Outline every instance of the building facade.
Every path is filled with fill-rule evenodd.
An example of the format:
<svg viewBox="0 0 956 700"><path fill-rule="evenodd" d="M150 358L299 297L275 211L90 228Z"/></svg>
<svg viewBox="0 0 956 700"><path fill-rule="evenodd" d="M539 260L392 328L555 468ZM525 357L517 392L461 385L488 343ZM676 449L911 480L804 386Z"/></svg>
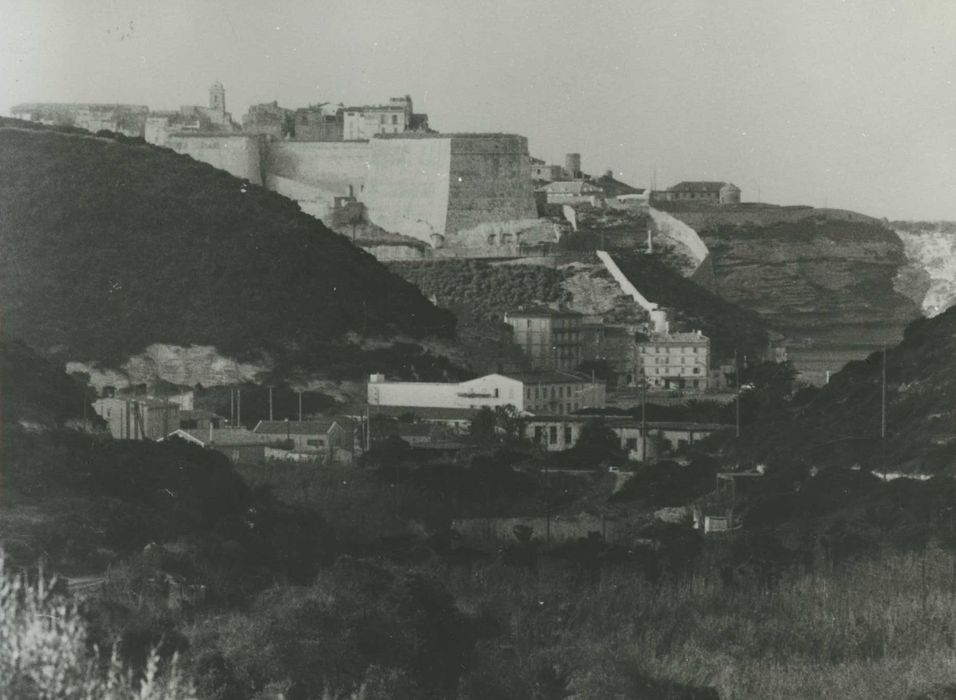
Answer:
<svg viewBox="0 0 956 700"><path fill-rule="evenodd" d="M387 382L383 375L371 375L368 385L368 405L373 413L379 405L395 410L399 407L416 408L466 409L496 408L511 405L521 413L538 411L556 414L567 414L586 408L601 408L606 404L606 387L604 383L571 372L546 371L509 374L492 374L459 383Z"/></svg>
<svg viewBox="0 0 956 700"><path fill-rule="evenodd" d="M741 200L741 189L732 183L720 181L683 181L665 190L653 192L652 199L660 201L666 201L715 205L726 205L739 204Z"/></svg>
<svg viewBox="0 0 956 700"><path fill-rule="evenodd" d="M504 317L504 322L513 328L513 342L521 348L530 361L534 370L550 370L573 371L580 365L583 359L583 349L582 314L565 310L556 310L544 307L536 307L531 309L508 312Z"/></svg>
<svg viewBox="0 0 956 700"><path fill-rule="evenodd" d="M634 348L635 377L644 377L649 388L664 390L689 390L702 392L709 388L710 351L710 340L699 331L691 333L675 333L651 334L647 340L636 341Z"/></svg>
<svg viewBox="0 0 956 700"><path fill-rule="evenodd" d="M368 140L380 134L398 134L408 131L428 131L427 115L414 113L412 99L408 94L407 96L390 98L387 104L381 105L347 107L343 109L343 138L348 141L361 140Z"/></svg>
<svg viewBox="0 0 956 700"><path fill-rule="evenodd" d="M162 399L151 398L103 397L93 402L94 411L106 421L112 436L116 439L145 440L158 440L180 427L180 406L176 403Z"/></svg>
<svg viewBox="0 0 956 700"><path fill-rule="evenodd" d="M284 443L292 452L313 455L317 458L328 459L332 461L348 461L354 449L354 429L351 421L326 418L303 421L274 421L262 420L256 425L253 432L272 443Z"/></svg>
<svg viewBox="0 0 956 700"><path fill-rule="evenodd" d="M583 180L575 180L573 181L560 181L552 182L535 191L544 198L548 204L590 204L598 207L605 199L604 191L599 187Z"/></svg>
<svg viewBox="0 0 956 700"><path fill-rule="evenodd" d="M242 118L242 129L243 133L263 135L278 139L291 137L294 132L294 119L295 111L278 106L277 100L270 103L264 103L250 106L246 113Z"/></svg>

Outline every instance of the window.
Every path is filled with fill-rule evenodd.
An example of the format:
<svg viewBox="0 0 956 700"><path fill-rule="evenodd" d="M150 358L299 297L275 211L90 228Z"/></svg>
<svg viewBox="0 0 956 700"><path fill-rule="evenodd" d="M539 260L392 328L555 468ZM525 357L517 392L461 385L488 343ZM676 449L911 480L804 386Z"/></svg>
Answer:
<svg viewBox="0 0 956 700"><path fill-rule="evenodd" d="M394 125L398 123L398 116L396 115L392 115L392 124Z"/></svg>
<svg viewBox="0 0 956 700"><path fill-rule="evenodd" d="M499 398L499 389L497 388L495 388L493 394L493 395L495 398Z"/></svg>
<svg viewBox="0 0 956 700"><path fill-rule="evenodd" d="M564 444L569 447L572 443L572 430L571 426L564 426Z"/></svg>
<svg viewBox="0 0 956 700"><path fill-rule="evenodd" d="M557 444L557 440L558 436L557 426L549 426L549 444L553 445Z"/></svg>
<svg viewBox="0 0 956 700"><path fill-rule="evenodd" d="M637 449L637 438L627 438L625 442L626 450L633 451Z"/></svg>
<svg viewBox="0 0 956 700"><path fill-rule="evenodd" d="M535 426L534 433L534 442L537 444L541 444L544 439L544 428L541 426Z"/></svg>
<svg viewBox="0 0 956 700"><path fill-rule="evenodd" d="M319 447L324 446L325 443L323 439L319 438L312 439L307 439L306 442L307 446L314 447Z"/></svg>

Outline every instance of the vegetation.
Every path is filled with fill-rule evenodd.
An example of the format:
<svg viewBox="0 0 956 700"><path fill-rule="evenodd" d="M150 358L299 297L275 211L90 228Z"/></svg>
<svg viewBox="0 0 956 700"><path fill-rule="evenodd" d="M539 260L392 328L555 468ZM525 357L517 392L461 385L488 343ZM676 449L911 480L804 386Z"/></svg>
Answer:
<svg viewBox="0 0 956 700"><path fill-rule="evenodd" d="M472 321L502 321L505 312L521 306L566 300L561 284L564 274L556 269L535 265L496 265L474 260L443 260L435 262L406 262L390 263L389 268L416 286L429 298L435 298L440 306L451 309Z"/></svg>
<svg viewBox="0 0 956 700"><path fill-rule="evenodd" d="M956 310L951 309L934 318L916 321L907 328L902 343L886 351L886 441L881 440L882 424L883 352L872 353L866 360L851 362L823 388L800 390L787 401L767 401L752 411L752 421L735 447L741 460L786 465L798 465L802 468L855 465L880 472L920 472L928 474L952 474L956 463L956 443L953 439L953 403L956 392L952 364L956 346Z"/></svg>
<svg viewBox="0 0 956 700"><path fill-rule="evenodd" d="M176 654L170 659L163 659L157 649L152 648L140 674L125 668L115 646L105 667L89 648L87 624L74 604L65 598L56 586L56 580L48 581L41 575L31 582L24 573L16 574L6 568L4 557L0 551L0 684L0 698L7 700L54 698L65 700L84 700L91 698L106 700L187 700L197 697L191 681L183 674Z"/></svg>
<svg viewBox="0 0 956 700"><path fill-rule="evenodd" d="M119 363L152 343L215 345L220 352L243 358L263 356L313 369L348 359L355 365L358 349L339 342L349 330L368 336L452 334L454 317L432 306L415 287L391 274L374 259L299 210L292 201L167 149L120 140L18 128L21 122L6 120L0 123L0 168L17 176L0 181L0 296L3 300L4 333L69 358Z"/></svg>

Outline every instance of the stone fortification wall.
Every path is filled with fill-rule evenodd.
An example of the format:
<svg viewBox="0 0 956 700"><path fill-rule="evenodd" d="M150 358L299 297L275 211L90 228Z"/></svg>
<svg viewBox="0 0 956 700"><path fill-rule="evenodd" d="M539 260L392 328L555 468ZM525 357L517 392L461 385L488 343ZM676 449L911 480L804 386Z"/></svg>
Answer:
<svg viewBox="0 0 956 700"><path fill-rule="evenodd" d="M252 135L201 135L171 134L167 147L266 187L298 202L303 211L329 223L333 198L348 194L350 185L355 197L366 205L369 221L387 231L407 235L437 248L468 249L473 255L510 256L520 254L520 246L550 242L554 225L538 226L526 138L507 134L438 135L434 134L397 135L360 142L304 142L271 140Z"/></svg>
<svg viewBox="0 0 956 700"><path fill-rule="evenodd" d="M618 284L623 292L632 298L642 308L649 313L653 312L658 310L658 305L644 297L640 292L621 270L611 257L606 251L596 251L597 257L605 267L612 277Z"/></svg>
<svg viewBox="0 0 956 700"><path fill-rule="evenodd" d="M649 212L655 231L657 235L675 240L690 252L696 264L693 273L709 258L709 250L695 230L684 222L665 212L650 208Z"/></svg>
<svg viewBox="0 0 956 700"><path fill-rule="evenodd" d="M355 195L361 200L370 169L370 142L316 142L268 141L264 150L263 165L266 186L275 191L299 202L303 211L324 220L328 217L334 197L346 195L351 185Z"/></svg>
<svg viewBox="0 0 956 700"><path fill-rule="evenodd" d="M237 177L246 179L255 184L263 184L262 143L260 137L252 135L230 134L203 135L181 134L176 133L169 136L166 143L167 147L230 173Z"/></svg>
<svg viewBox="0 0 956 700"><path fill-rule="evenodd" d="M470 134L466 135L452 135L446 235L473 228L484 223L537 218L537 212L531 178L527 139L521 136L506 134Z"/></svg>
<svg viewBox="0 0 956 700"><path fill-rule="evenodd" d="M369 173L364 192L360 198L366 205L370 221L388 231L413 237L431 244L441 245L446 229L448 208L451 143L449 138L376 138L371 141Z"/></svg>

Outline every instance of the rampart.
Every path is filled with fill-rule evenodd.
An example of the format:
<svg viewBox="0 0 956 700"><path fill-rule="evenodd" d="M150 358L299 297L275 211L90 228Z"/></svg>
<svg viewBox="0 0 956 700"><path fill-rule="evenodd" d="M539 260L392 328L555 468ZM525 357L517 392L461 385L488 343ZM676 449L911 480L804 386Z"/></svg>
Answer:
<svg viewBox="0 0 956 700"><path fill-rule="evenodd" d="M473 228L482 224L536 218L537 214L531 177L527 140L522 136L503 134L452 135L450 145L450 170L446 235Z"/></svg>
<svg viewBox="0 0 956 700"><path fill-rule="evenodd" d="M443 242L447 224L449 191L449 176L451 157L451 141L447 138L378 139L371 141L370 164L367 183L361 198L367 208L370 221L388 231L409 236L437 246Z"/></svg>
<svg viewBox="0 0 956 700"><path fill-rule="evenodd" d="M270 189L299 202L304 211L325 221L329 214L334 197L348 194L350 185L357 197L361 198L370 170L370 143L366 141L352 142L318 142L266 141L263 155L264 184Z"/></svg>
<svg viewBox="0 0 956 700"><path fill-rule="evenodd" d="M169 136L166 143L167 147L230 173L235 176L257 184L264 184L262 161L262 140L259 136L244 134L217 134L213 135L176 133Z"/></svg>
<svg viewBox="0 0 956 700"><path fill-rule="evenodd" d="M369 220L387 231L413 237L437 248L475 248L475 234L494 239L494 246L519 244L520 234L501 225L515 222L529 234L537 217L526 138L508 134L402 134L358 142L304 142L275 140L249 135L176 134L171 136L166 146L296 200L305 212L329 223L334 198L351 193L365 204ZM553 238L552 226L547 225L544 238ZM537 240L542 234L538 232L525 237ZM490 224L495 230L483 231Z"/></svg>
<svg viewBox="0 0 956 700"><path fill-rule="evenodd" d="M695 230L684 222L665 212L650 208L649 214L658 235L676 240L689 250L698 266L699 267L709 255L709 250Z"/></svg>

